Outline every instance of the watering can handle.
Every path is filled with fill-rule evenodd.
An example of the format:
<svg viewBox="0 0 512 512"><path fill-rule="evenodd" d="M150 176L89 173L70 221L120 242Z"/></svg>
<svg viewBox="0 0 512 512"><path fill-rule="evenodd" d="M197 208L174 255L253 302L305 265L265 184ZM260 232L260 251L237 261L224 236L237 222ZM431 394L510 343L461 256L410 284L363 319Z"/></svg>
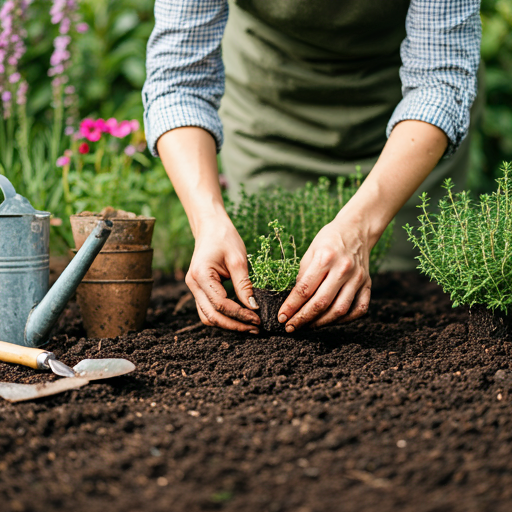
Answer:
<svg viewBox="0 0 512 512"><path fill-rule="evenodd" d="M13 186L8 179L4 176L0 174L0 190L1 188L5 198L5 200L12 198L16 196L16 191Z"/></svg>

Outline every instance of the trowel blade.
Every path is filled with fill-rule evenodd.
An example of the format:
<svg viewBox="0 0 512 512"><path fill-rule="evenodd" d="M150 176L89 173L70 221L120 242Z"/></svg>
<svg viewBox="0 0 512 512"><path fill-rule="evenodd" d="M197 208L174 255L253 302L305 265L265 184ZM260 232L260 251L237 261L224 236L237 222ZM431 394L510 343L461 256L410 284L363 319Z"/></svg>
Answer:
<svg viewBox="0 0 512 512"><path fill-rule="evenodd" d="M73 368L76 373L77 377L82 377L91 380L98 380L111 378L129 373L135 370L135 365L131 362L125 359L117 358L112 358L108 359L84 359Z"/></svg>
<svg viewBox="0 0 512 512"><path fill-rule="evenodd" d="M6 400L13 402L19 402L57 394L72 389L77 389L87 384L89 380L82 378L63 378L55 381L35 384L21 384L4 382L0 384L0 396Z"/></svg>
<svg viewBox="0 0 512 512"><path fill-rule="evenodd" d="M76 377L75 371L63 363L55 359L48 358L47 361L52 371L57 375L64 377Z"/></svg>

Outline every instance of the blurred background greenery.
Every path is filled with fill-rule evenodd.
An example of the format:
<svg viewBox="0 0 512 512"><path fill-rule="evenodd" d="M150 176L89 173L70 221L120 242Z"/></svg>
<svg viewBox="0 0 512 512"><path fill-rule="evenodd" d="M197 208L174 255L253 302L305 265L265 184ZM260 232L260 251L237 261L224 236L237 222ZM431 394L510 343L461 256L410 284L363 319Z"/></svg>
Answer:
<svg viewBox="0 0 512 512"><path fill-rule="evenodd" d="M71 79L78 91L80 116L142 120L143 111L140 92L145 78L145 47L153 26L153 0L80 0L80 13L90 29L76 40L76 57L70 72ZM474 136L472 144L472 166L468 184L473 193L487 192L494 188L494 180L502 161L512 161L512 0L483 0L481 11L483 27L482 56L485 65L486 87L486 106L482 122ZM29 115L34 121L35 130L48 124L52 114L52 96L50 79L47 75L48 65L53 49L53 40L57 33L57 26L51 25L49 13L50 0L35 0L31 6L27 28L28 32L27 51L20 69L30 85L30 99L27 106ZM185 267L191 254L193 244L184 213L171 186L163 183L161 187L155 186L154 193L167 196L152 210L162 228L158 233L155 242L159 249L158 266L171 270ZM151 165L160 170L161 179L166 180L158 160L153 160Z"/></svg>

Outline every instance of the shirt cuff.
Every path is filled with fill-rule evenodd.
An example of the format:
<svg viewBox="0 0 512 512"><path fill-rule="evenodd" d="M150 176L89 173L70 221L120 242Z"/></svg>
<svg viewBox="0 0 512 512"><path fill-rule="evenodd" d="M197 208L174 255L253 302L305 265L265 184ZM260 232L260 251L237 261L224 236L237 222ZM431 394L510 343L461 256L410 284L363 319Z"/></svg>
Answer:
<svg viewBox="0 0 512 512"><path fill-rule="evenodd" d="M208 131L215 139L217 150L219 152L223 142L223 133L222 124L216 108L207 101L199 97L174 94L159 97L153 101L145 113L144 119L145 131L148 147L151 152L154 156L158 156L156 144L159 138L165 133L175 128L189 126L200 127Z"/></svg>
<svg viewBox="0 0 512 512"><path fill-rule="evenodd" d="M388 137L396 124L405 120L417 120L426 122L438 127L447 135L449 142L444 158L452 155L456 151L467 134L469 127L469 105L464 105L453 88L444 85L437 87L429 87L413 89L409 91L395 109L388 124L386 133Z"/></svg>

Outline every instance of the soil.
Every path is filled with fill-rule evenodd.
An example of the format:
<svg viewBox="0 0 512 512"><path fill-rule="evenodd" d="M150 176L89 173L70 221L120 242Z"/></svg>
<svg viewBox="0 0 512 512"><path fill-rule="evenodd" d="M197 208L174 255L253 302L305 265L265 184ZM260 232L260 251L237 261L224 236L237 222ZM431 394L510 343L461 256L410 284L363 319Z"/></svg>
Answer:
<svg viewBox="0 0 512 512"><path fill-rule="evenodd" d="M290 293L289 290L278 292L259 289L254 289L254 297L259 307L256 311L260 317L262 330L268 333L286 333L285 324L281 323L277 320L279 311L281 307Z"/></svg>
<svg viewBox="0 0 512 512"><path fill-rule="evenodd" d="M233 512L376 512L509 512L512 507L512 344L507 338L468 338L467 330L468 310L451 308L449 300L438 287L412 273L377 276L369 315L351 324L314 331L299 331L293 336L248 336L201 326L184 284L158 279L145 330L114 339L85 339L76 304L69 304L48 347L65 363L72 366L83 358L124 357L138 365L135 373L32 402L0 404L0 508L3 512L52 511L167 512L219 510ZM50 374L0 363L0 381L31 382L55 379Z"/></svg>

